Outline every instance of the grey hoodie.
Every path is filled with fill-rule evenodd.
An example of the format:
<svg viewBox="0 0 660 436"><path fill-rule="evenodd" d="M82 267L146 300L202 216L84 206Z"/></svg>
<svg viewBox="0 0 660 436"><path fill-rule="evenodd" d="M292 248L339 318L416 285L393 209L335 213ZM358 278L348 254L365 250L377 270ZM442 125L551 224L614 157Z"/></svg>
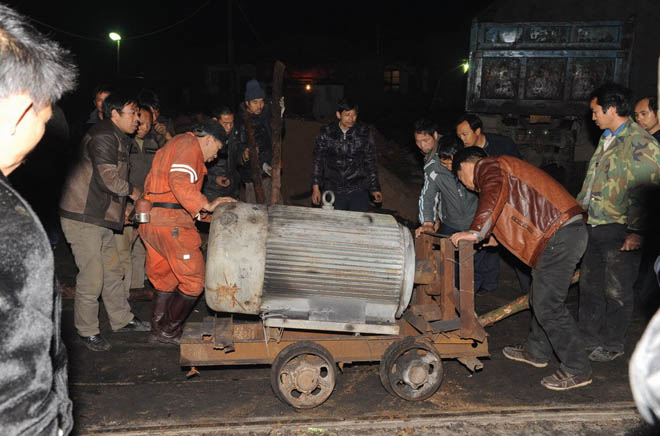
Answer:
<svg viewBox="0 0 660 436"><path fill-rule="evenodd" d="M433 152L425 161L424 170L424 183L419 200L419 217L420 223L429 222L434 222L436 215L436 208L439 204L441 222L460 231L468 230L476 212L478 203L478 197L474 192L470 191L455 177L451 171L441 165L437 154Z"/></svg>

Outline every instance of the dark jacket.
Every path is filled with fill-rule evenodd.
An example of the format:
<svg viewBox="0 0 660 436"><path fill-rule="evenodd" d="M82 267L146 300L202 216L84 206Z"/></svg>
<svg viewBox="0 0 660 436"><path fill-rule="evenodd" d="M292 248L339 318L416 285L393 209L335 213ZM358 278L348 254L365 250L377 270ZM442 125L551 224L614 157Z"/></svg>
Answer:
<svg viewBox="0 0 660 436"><path fill-rule="evenodd" d="M337 194L347 194L364 190L372 192L380 191L373 131L371 127L363 123L358 122L344 134L339 126L340 122L336 121L328 125L322 127L316 140L316 144L313 152L312 179L312 185L318 184L322 190L330 190Z"/></svg>
<svg viewBox="0 0 660 436"><path fill-rule="evenodd" d="M254 130L255 145L259 150L259 168L263 168L264 163L271 164L273 156L272 144L271 111L271 103L266 103L260 115L248 114L244 103L242 103L239 108L236 118L236 128L245 139L247 147L247 140L248 136L244 118L245 114L251 119ZM246 183L251 182L251 172L250 165L248 165L240 171L242 180Z"/></svg>
<svg viewBox="0 0 660 436"><path fill-rule="evenodd" d="M66 350L61 339L61 294L55 279L54 258L46 233L31 208L9 185L6 179L0 173L0 280L0 427L2 435L58 435L58 427L67 436L73 426L72 405L68 395Z"/></svg>
<svg viewBox="0 0 660 436"><path fill-rule="evenodd" d="M534 268L549 240L560 227L570 219L585 212L575 199L553 178L538 168L519 159L507 156L495 156L482 159L476 163L474 170L475 189L479 194L479 205L469 230L476 234L479 242L493 233L497 240L522 261Z"/></svg>
<svg viewBox="0 0 660 436"><path fill-rule="evenodd" d="M213 161L207 164L208 173L203 189L204 195L211 201L218 197L227 196L238 198L240 186L241 178L239 171L246 166L243 160L242 155L247 146L246 141L239 129L235 126L231 132L223 138L224 147L218 152L217 158ZM216 178L220 176L227 177L230 181L229 187L221 187L216 182Z"/></svg>
<svg viewBox="0 0 660 436"><path fill-rule="evenodd" d="M109 120L103 120L91 127L82 140L78 159L65 183L60 201L60 216L74 220L90 223L115 230L119 230L123 228L126 199L133 189L128 180L128 151L131 145L131 139Z"/></svg>
<svg viewBox="0 0 660 436"><path fill-rule="evenodd" d="M486 140L486 144L484 147L484 151L490 156L494 156L503 155L515 157L521 159L522 157L517 146L513 140L506 136L497 134L485 133Z"/></svg>
<svg viewBox="0 0 660 436"><path fill-rule="evenodd" d="M138 143L139 139L134 137L129 150L129 181L131 185L136 186L141 190L143 190L146 177L151 168L155 153L157 152L160 147L150 132L143 139L143 144L141 148Z"/></svg>

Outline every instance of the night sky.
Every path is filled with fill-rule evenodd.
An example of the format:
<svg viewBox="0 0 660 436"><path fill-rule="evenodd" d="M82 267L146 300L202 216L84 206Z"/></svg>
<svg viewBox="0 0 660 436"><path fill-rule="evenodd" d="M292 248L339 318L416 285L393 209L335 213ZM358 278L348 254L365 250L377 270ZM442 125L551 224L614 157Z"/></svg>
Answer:
<svg viewBox="0 0 660 436"><path fill-rule="evenodd" d="M270 2L233 0L231 18L234 60L235 64L271 65L273 60L280 59L293 68L375 57L404 60L416 64L424 64L427 58L444 59L447 66L458 65L467 55L470 20L493 0L467 0L459 2L424 1L402 2L394 8L387 8L383 2L306 2L298 1ZM64 106L88 104L93 87L100 82L116 82L116 45L108 37L108 32L115 31L122 35L120 63L122 79L137 81L148 86L151 82L168 83L182 82L203 64L223 64L227 62L228 0L152 1L127 1L99 2L64 0L43 6L41 1L7 1L10 6L36 20L33 25L72 51L81 73L78 91L63 101ZM159 31L182 20L183 22L164 31Z"/></svg>

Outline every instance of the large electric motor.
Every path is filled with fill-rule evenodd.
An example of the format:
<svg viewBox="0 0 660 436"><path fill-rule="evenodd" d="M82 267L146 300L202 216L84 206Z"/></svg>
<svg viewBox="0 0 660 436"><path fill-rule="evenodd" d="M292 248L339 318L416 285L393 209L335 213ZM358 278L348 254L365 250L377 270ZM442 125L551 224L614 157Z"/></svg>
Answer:
<svg viewBox="0 0 660 436"><path fill-rule="evenodd" d="M367 333L398 334L398 327L395 322L409 304L412 292L415 268L414 243L409 230L398 224L392 216L386 215L275 205L270 207L244 203L223 204L214 211L209 237L206 276L206 303L214 311L261 315L266 326L316 330L345 331Z"/></svg>

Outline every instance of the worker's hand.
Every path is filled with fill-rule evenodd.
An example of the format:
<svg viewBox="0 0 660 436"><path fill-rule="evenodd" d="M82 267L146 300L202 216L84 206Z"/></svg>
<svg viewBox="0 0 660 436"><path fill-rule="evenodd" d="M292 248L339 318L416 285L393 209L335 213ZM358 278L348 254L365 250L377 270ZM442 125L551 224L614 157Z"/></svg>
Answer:
<svg viewBox="0 0 660 436"><path fill-rule="evenodd" d="M433 224L433 231L437 233L441 225L441 221L438 219L436 219Z"/></svg>
<svg viewBox="0 0 660 436"><path fill-rule="evenodd" d="M434 226L431 222L424 222L422 226L418 227L415 231L415 238L416 238L420 237L422 233L432 233L435 231Z"/></svg>
<svg viewBox="0 0 660 436"><path fill-rule="evenodd" d="M494 247L499 245L498 241L497 240L494 236L491 235L486 243L483 244L483 247Z"/></svg>
<svg viewBox="0 0 660 436"><path fill-rule="evenodd" d="M167 130L166 126L163 123L159 122L154 122L152 127L155 131L161 135L163 135L169 141L172 137Z"/></svg>
<svg viewBox="0 0 660 436"><path fill-rule="evenodd" d="M374 203L382 203L383 199L383 196L381 192L379 191L375 191L377 192L372 192L372 194L374 198Z"/></svg>
<svg viewBox="0 0 660 436"><path fill-rule="evenodd" d="M620 249L620 251L633 251L641 249L642 240L642 236L636 233L629 233L625 239L624 243Z"/></svg>
<svg viewBox="0 0 660 436"><path fill-rule="evenodd" d="M312 203L315 205L319 205L321 201L321 193L318 185L313 185L312 198Z"/></svg>
<svg viewBox="0 0 660 436"><path fill-rule="evenodd" d="M129 193L129 198L135 201L141 197L142 192L139 188L135 187L133 187L133 190L130 195Z"/></svg>
<svg viewBox="0 0 660 436"><path fill-rule="evenodd" d="M473 233L465 231L463 232L459 232L454 234L449 238L452 243L455 247L458 247L458 243L461 241L465 240L466 241L477 242L477 236Z"/></svg>
<svg viewBox="0 0 660 436"><path fill-rule="evenodd" d="M222 176L218 176L215 180L218 185L222 187L228 187L230 184L231 183L229 178Z"/></svg>
<svg viewBox="0 0 660 436"><path fill-rule="evenodd" d="M214 200L203 207L202 210L208 212L213 212L218 205L225 203L232 203L237 201L234 198L230 197L219 197Z"/></svg>

